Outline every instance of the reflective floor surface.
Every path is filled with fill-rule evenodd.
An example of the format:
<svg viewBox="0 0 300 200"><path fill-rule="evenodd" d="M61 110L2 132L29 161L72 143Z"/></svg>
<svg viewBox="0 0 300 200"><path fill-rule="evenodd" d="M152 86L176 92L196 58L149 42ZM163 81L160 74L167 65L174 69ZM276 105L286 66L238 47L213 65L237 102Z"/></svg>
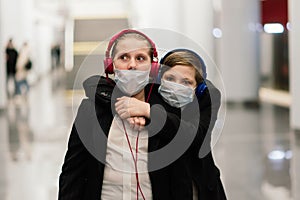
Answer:
<svg viewBox="0 0 300 200"><path fill-rule="evenodd" d="M72 108L73 101L69 94L64 90L64 74L54 73L43 78L32 86L27 98L18 98L10 99L6 110L0 111L0 200L50 200L57 199L58 178L66 148L67 140L76 109ZM227 106L226 119L222 134L214 148L215 160L221 171L223 181L229 200L300 200L300 143L300 133L289 130L289 109L278 107L263 103L259 108L233 104Z"/></svg>

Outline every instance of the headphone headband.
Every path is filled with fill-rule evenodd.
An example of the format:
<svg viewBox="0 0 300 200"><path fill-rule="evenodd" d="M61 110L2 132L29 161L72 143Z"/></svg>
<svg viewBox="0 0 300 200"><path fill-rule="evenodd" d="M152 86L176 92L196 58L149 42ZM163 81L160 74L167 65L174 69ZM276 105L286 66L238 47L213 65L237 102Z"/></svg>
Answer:
<svg viewBox="0 0 300 200"><path fill-rule="evenodd" d="M157 58L158 54L154 43L150 38L143 33L139 31L131 29L125 29L113 36L110 40L105 54L106 58L109 58L110 56L110 52L113 45L116 41L119 38L124 35L128 33L135 33L140 35L147 39L147 40L150 44L153 49L153 57L156 58Z"/></svg>
<svg viewBox="0 0 300 200"><path fill-rule="evenodd" d="M110 53L113 46L117 40L125 34L130 33L135 33L145 38L150 44L153 51L151 57L152 55L151 67L150 76L156 78L159 71L158 56L157 50L153 41L147 36L143 33L136 30L130 29L125 29L112 37L109 42L108 45L106 52L105 52L104 67L106 75L107 76L109 75L107 74L112 74L114 73L113 60L110 56Z"/></svg>

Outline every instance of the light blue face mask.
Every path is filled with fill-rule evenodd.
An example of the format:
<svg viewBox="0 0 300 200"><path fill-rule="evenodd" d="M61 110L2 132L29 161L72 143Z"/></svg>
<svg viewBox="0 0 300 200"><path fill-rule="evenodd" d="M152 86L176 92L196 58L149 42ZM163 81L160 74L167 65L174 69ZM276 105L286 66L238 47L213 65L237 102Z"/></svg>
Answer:
<svg viewBox="0 0 300 200"><path fill-rule="evenodd" d="M133 70L119 70L115 69L115 79L117 87L124 93L130 96L132 96L138 93L139 92L148 84L149 80L149 75L150 71L149 70L145 71Z"/></svg>
<svg viewBox="0 0 300 200"><path fill-rule="evenodd" d="M190 87L180 84L174 82L168 81L162 79L161 82L161 84L158 90L158 91L166 102L172 106L174 107L181 108L192 102L194 98L194 89Z"/></svg>

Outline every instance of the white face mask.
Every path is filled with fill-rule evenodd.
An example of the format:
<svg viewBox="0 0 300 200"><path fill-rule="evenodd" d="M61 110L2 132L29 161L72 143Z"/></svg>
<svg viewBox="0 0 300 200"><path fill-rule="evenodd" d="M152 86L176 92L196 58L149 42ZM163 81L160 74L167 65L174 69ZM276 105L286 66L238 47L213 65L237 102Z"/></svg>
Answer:
<svg viewBox="0 0 300 200"><path fill-rule="evenodd" d="M115 74L115 79L117 87L124 93L128 95L132 96L138 93L148 84L149 80L149 75L150 71L128 70L118 70L116 69L114 70Z"/></svg>
<svg viewBox="0 0 300 200"><path fill-rule="evenodd" d="M194 98L194 89L190 87L180 84L174 82L168 81L162 79L161 82L161 84L158 90L161 95L165 101L169 104L174 107L181 108L188 104L192 102Z"/></svg>

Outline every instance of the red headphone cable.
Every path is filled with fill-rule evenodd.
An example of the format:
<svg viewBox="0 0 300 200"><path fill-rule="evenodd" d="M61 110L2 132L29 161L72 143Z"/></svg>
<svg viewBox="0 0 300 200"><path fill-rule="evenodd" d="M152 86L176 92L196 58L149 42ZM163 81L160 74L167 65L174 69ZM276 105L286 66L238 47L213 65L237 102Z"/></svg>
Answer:
<svg viewBox="0 0 300 200"><path fill-rule="evenodd" d="M131 144L130 143L128 134L123 120L122 121L123 126L125 133L126 139L129 146L130 151L134 162L135 173L137 184L137 200L138 200L139 195L138 191L140 191L141 194L144 200L145 200L145 197L141 188L140 185L138 173L137 163L138 159L138 143L140 132L141 131L138 131L136 141L136 150L135 152L136 156L134 156Z"/></svg>
<svg viewBox="0 0 300 200"><path fill-rule="evenodd" d="M138 200L139 194L138 192L139 190L142 196L143 200L146 200L140 185L138 171L137 165L138 157L138 143L140 132L141 131L138 131L136 141L136 150L135 152L136 156L134 156L131 144L130 143L128 134L123 120L122 119L122 123L124 130L126 138L134 163L135 172L137 184L137 200ZM147 97L146 102L148 102L153 89L154 83L152 83Z"/></svg>

